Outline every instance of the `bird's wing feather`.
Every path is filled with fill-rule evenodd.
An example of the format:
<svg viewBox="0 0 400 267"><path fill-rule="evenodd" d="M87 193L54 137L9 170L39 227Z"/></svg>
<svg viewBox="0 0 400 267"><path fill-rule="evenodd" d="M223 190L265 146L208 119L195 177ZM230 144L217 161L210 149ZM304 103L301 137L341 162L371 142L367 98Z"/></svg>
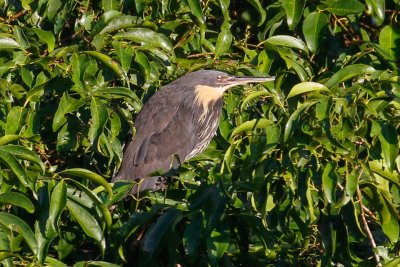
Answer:
<svg viewBox="0 0 400 267"><path fill-rule="evenodd" d="M160 171L165 172L169 170L174 164L174 156L178 156L180 160L184 160L191 151L196 142L197 134L196 135L197 128L189 108L178 104L174 103L174 96L168 95L160 91L158 94L154 95L144 107L136 119L135 126L137 130L134 139L129 143L124 155L123 162L118 174L114 180L122 179L127 180L136 179L145 177L154 172Z"/></svg>

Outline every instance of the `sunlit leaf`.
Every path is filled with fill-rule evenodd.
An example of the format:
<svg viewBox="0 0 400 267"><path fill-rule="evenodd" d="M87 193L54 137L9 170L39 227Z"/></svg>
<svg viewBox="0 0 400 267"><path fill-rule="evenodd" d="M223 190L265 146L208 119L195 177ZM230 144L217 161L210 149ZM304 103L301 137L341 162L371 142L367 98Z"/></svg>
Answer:
<svg viewBox="0 0 400 267"><path fill-rule="evenodd" d="M5 228L16 232L22 235L31 250L34 255L36 254L38 250L37 243L35 236L33 232L27 223L20 218L12 214L7 213L3 212L0 212L0 225Z"/></svg>
<svg viewBox="0 0 400 267"><path fill-rule="evenodd" d="M324 13L320 12L312 12L312 13L308 15L305 19L303 23L303 27L302 28L306 43L311 52L316 53L318 50L322 40L324 31L327 28L328 24L329 17Z"/></svg>
<svg viewBox="0 0 400 267"><path fill-rule="evenodd" d="M305 4L305 0L281 0L282 5L286 12L287 18L287 23L288 25L290 30L293 30L297 25L302 15Z"/></svg>
<svg viewBox="0 0 400 267"><path fill-rule="evenodd" d="M18 49L20 48L20 44L17 43L14 39L7 37L0 37L0 50L7 49Z"/></svg>
<svg viewBox="0 0 400 267"><path fill-rule="evenodd" d="M26 210L27 212L32 213L36 210L31 200L26 196L20 193L16 192L7 192L5 193L0 194L0 202L2 203L6 203L12 205L18 206Z"/></svg>
<svg viewBox="0 0 400 267"><path fill-rule="evenodd" d="M324 85L319 83L313 82L302 82L302 83L295 85L290 91L290 92L287 97L288 98L294 97L294 96L308 92L317 91L321 91L330 92L328 88Z"/></svg>
<svg viewBox="0 0 400 267"><path fill-rule="evenodd" d="M111 186L110 185L103 177L95 173L85 169L79 168L72 168L60 172L59 175L72 176L79 177L90 180L101 185L105 188L109 195L109 198L112 198L113 195Z"/></svg>
<svg viewBox="0 0 400 267"><path fill-rule="evenodd" d="M344 16L352 14L362 13L364 10L364 5L357 0L331 0L327 1L328 6L326 10L330 12L340 16Z"/></svg>
<svg viewBox="0 0 400 267"><path fill-rule="evenodd" d="M386 25L380 32L379 37L379 44L381 48L393 58L398 59L400 58L399 53L400 55L400 48L398 44L398 43L400 39L400 30L396 27L390 25Z"/></svg>

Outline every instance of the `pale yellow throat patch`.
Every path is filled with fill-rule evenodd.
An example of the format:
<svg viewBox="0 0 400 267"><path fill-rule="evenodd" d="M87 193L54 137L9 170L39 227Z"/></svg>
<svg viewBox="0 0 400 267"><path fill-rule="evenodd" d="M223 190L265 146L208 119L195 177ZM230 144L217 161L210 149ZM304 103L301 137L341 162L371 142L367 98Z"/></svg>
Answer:
<svg viewBox="0 0 400 267"><path fill-rule="evenodd" d="M203 112L202 116L204 116L208 113L210 102L214 102L223 97L224 91L227 89L223 87L212 87L203 85L199 85L195 87L195 92L196 96L195 99L197 103L203 107Z"/></svg>

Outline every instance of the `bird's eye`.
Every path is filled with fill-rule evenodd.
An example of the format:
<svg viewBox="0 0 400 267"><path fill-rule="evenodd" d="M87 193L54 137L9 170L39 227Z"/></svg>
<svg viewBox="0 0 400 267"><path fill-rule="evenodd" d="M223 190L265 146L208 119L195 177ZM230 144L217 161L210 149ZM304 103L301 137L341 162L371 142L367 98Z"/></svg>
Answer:
<svg viewBox="0 0 400 267"><path fill-rule="evenodd" d="M223 81L227 80L228 77L223 75L218 75L220 76L217 76L218 81Z"/></svg>

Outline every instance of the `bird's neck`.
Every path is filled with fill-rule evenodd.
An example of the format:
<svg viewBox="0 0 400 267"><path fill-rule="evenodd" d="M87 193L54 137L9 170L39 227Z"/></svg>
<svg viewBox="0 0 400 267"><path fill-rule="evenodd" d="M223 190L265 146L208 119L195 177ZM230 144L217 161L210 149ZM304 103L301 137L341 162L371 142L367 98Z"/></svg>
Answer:
<svg viewBox="0 0 400 267"><path fill-rule="evenodd" d="M202 116L205 116L209 111L210 113L210 106L217 102L217 101L222 99L225 89L223 88L206 86L204 85L197 85L195 89L195 102L200 106L203 108L203 112Z"/></svg>

